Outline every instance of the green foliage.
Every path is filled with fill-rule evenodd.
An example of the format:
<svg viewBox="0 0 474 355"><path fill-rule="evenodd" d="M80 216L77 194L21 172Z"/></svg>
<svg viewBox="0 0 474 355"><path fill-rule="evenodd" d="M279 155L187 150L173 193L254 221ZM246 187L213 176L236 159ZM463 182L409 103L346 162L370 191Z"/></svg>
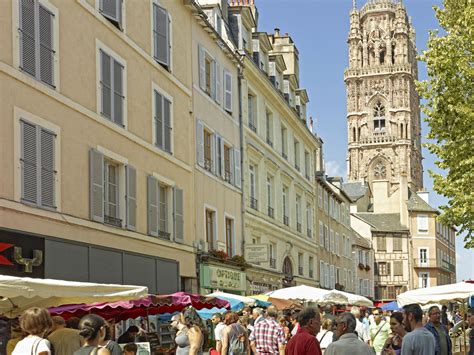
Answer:
<svg viewBox="0 0 474 355"><path fill-rule="evenodd" d="M473 59L474 37L474 4L472 0L444 0L444 8L433 7L440 25L445 31L441 34L436 31L431 32L428 42L428 48L420 58L426 62L429 80L417 83L418 92L426 101L422 108L430 128L428 136L430 142L425 146L440 159L435 164L446 172L445 176L429 171L434 180L434 190L448 198L448 204L440 207L443 212L439 219L445 224L458 226L460 234L465 233L465 248L474 248L474 84L474 66Z"/></svg>

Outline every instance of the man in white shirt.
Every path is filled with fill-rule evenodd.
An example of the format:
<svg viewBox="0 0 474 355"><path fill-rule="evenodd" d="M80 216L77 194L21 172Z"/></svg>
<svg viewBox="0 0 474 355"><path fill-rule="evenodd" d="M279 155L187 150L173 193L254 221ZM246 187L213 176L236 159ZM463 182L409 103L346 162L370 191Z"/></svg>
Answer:
<svg viewBox="0 0 474 355"><path fill-rule="evenodd" d="M214 333L216 344L216 350L220 353L222 349L222 338L221 334L222 330L227 326L223 323L223 318L221 314L220 313L216 313L212 316L211 320L215 328L214 329Z"/></svg>
<svg viewBox="0 0 474 355"><path fill-rule="evenodd" d="M360 320L360 308L355 306L351 308L351 312L354 316L356 320L356 328L355 330L360 340L368 344L370 339L368 327L365 326Z"/></svg>

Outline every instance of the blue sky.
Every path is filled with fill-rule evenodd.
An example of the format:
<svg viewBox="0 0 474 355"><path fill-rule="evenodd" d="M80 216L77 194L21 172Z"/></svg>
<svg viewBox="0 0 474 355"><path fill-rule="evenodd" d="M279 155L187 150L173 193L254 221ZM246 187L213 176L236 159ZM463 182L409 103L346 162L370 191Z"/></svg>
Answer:
<svg viewBox="0 0 474 355"><path fill-rule="evenodd" d="M348 61L347 46L346 42L349 25L349 13L352 6L352 0L255 0L259 13L259 31L273 32L274 28L279 27L281 33L289 33L297 45L300 56L300 86L307 89L310 100L307 113L315 119L315 129L324 141L324 152L328 174L346 177L346 158L347 146L345 89L343 79L343 73ZM425 49L429 30L439 28L432 6L441 4L440 0L403 0L415 27L418 51ZM474 250L463 249L462 237L457 240L457 274L458 280L474 278ZM444 203L445 199L433 192L431 179L428 174L428 169L434 169L435 158L424 148L424 186L430 192L430 202L435 207ZM424 63L419 62L419 80L426 78ZM428 133L427 124L422 121L423 137ZM360 8L367 1L358 0L356 5Z"/></svg>

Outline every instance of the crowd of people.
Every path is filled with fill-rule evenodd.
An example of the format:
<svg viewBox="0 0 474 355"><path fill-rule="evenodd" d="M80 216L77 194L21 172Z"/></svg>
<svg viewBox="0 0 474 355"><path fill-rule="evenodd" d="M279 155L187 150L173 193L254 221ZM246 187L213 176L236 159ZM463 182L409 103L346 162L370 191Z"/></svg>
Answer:
<svg viewBox="0 0 474 355"><path fill-rule="evenodd" d="M362 311L357 307L335 314L332 308L307 307L303 309L282 312L271 306L266 309L245 307L240 314L230 311L224 314L216 313L211 317L214 345L209 355L267 355L272 354L285 355L331 355L340 354L363 355L451 355L453 351L448 329L454 323L463 319L454 314L451 318L445 307L431 306L426 315L418 304L409 304L400 311L389 313L377 308L370 312ZM23 313L18 322L12 324L12 336L7 345L7 355L136 355L138 348L135 341L140 329L132 324L115 342L111 337L111 326L100 316L90 313L81 319L71 318L67 322L60 316L52 316L44 308L30 308ZM201 355L209 338L208 327L194 308L190 307L171 317L171 325L175 330L175 354L180 355ZM474 309L469 309L467 316L467 326L474 330ZM474 355L474 331L471 332L469 355Z"/></svg>

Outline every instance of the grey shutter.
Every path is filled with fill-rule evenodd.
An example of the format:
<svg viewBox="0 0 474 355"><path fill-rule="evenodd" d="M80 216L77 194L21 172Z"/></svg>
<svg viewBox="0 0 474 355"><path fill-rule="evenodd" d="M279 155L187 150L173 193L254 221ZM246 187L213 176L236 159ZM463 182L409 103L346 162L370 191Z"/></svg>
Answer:
<svg viewBox="0 0 474 355"><path fill-rule="evenodd" d="M158 202L157 183L157 179L150 175L147 178L147 203L148 207L147 209L148 219L147 217L148 223L148 234L154 236L158 236L158 208L159 200Z"/></svg>
<svg viewBox="0 0 474 355"><path fill-rule="evenodd" d="M126 172L126 228L135 231L136 229L136 220L137 196L136 177L137 173L135 168L129 165L125 166Z"/></svg>
<svg viewBox="0 0 474 355"><path fill-rule="evenodd" d="M169 153L171 153L171 135L172 131L171 122L171 103L168 99L164 98L164 106L163 110L164 122L164 150Z"/></svg>
<svg viewBox="0 0 474 355"><path fill-rule="evenodd" d="M225 170L223 165L222 164L222 159L223 151L221 150L221 146L222 138L218 135L216 135L216 141L215 139L216 148L215 146L216 152L216 175L221 176L222 176L223 171Z"/></svg>
<svg viewBox="0 0 474 355"><path fill-rule="evenodd" d="M239 148L234 148L234 173L235 177L234 178L234 182L236 187L241 188L241 153Z"/></svg>
<svg viewBox="0 0 474 355"><path fill-rule="evenodd" d="M53 36L53 25L54 15L43 6L39 5L39 67L40 65L39 79L45 83L54 86L54 73L53 69L54 63Z"/></svg>
<svg viewBox="0 0 474 355"><path fill-rule="evenodd" d="M155 111L156 133L156 141L155 143L158 148L163 149L163 96L155 90Z"/></svg>
<svg viewBox="0 0 474 355"><path fill-rule="evenodd" d="M111 119L111 115L112 111L111 104L112 99L111 94L111 87L112 83L110 66L111 68L111 57L107 54L104 51L100 50L101 66L101 113L105 118Z"/></svg>
<svg viewBox="0 0 474 355"><path fill-rule="evenodd" d="M231 147L229 153L230 175L230 183L235 185L235 154L233 149Z"/></svg>
<svg viewBox="0 0 474 355"><path fill-rule="evenodd" d="M225 110L231 112L232 110L232 76L230 72L226 70L227 71L224 71L224 108Z"/></svg>
<svg viewBox="0 0 474 355"><path fill-rule="evenodd" d="M211 64L211 99L212 97L215 101L216 99L216 62L214 59Z"/></svg>
<svg viewBox="0 0 474 355"><path fill-rule="evenodd" d="M224 144L224 140L221 136L220 141L220 147L221 157L220 161L221 167L221 175L224 180L225 178L225 155L224 157L225 151Z"/></svg>
<svg viewBox="0 0 474 355"><path fill-rule="evenodd" d="M199 64L198 62L199 68L199 85L201 89L205 91L206 89L206 84L205 65L205 51L203 47L199 45L198 48L199 56Z"/></svg>
<svg viewBox="0 0 474 355"><path fill-rule="evenodd" d="M104 222L104 159L103 154L98 151L92 148L90 151L90 216L92 220L99 222Z"/></svg>
<svg viewBox="0 0 474 355"><path fill-rule="evenodd" d="M153 5L154 15L154 40L155 44L154 51L154 56L157 61L162 64L169 66L169 50L170 46L169 25L169 18L167 10L155 4Z"/></svg>
<svg viewBox="0 0 474 355"><path fill-rule="evenodd" d="M41 128L40 135L40 170L41 168L40 177L41 205L48 207L55 208L55 134L52 132Z"/></svg>
<svg viewBox="0 0 474 355"><path fill-rule="evenodd" d="M124 67L120 63L113 59L113 115L112 120L119 125L123 126L123 106L124 97L123 92L124 94L123 81L123 71Z"/></svg>
<svg viewBox="0 0 474 355"><path fill-rule="evenodd" d="M215 98L216 102L220 104L222 99L222 75L221 68L220 64L216 61L215 68L216 85L216 89Z"/></svg>
<svg viewBox="0 0 474 355"><path fill-rule="evenodd" d="M202 122L199 120L197 120L196 127L196 134L197 150L196 148L197 156L197 160L198 164L202 167L204 167L204 130Z"/></svg>
<svg viewBox="0 0 474 355"><path fill-rule="evenodd" d="M319 275L320 281L319 279L320 287L324 287L324 264L321 260L320 262L319 269Z"/></svg>
<svg viewBox="0 0 474 355"><path fill-rule="evenodd" d="M184 210L183 201L183 190L174 186L173 190L174 204L174 240L178 242L184 242L184 229L183 208Z"/></svg>
<svg viewBox="0 0 474 355"><path fill-rule="evenodd" d="M100 0L100 6L99 8L103 15L114 22L121 28L122 16L122 0Z"/></svg>
<svg viewBox="0 0 474 355"><path fill-rule="evenodd" d="M19 30L20 34L20 65L21 69L30 74L36 77L36 36L35 13L35 4L34 0L20 0L20 20L19 22L20 26Z"/></svg>
<svg viewBox="0 0 474 355"><path fill-rule="evenodd" d="M22 179L22 200L36 204L38 200L38 171L37 169L38 161L37 157L38 153L37 129L35 125L22 121L21 122L21 157Z"/></svg>
<svg viewBox="0 0 474 355"><path fill-rule="evenodd" d="M212 159L211 166L211 171L215 174L217 174L217 159L216 140L216 135L214 134L212 134L211 139L211 155Z"/></svg>

